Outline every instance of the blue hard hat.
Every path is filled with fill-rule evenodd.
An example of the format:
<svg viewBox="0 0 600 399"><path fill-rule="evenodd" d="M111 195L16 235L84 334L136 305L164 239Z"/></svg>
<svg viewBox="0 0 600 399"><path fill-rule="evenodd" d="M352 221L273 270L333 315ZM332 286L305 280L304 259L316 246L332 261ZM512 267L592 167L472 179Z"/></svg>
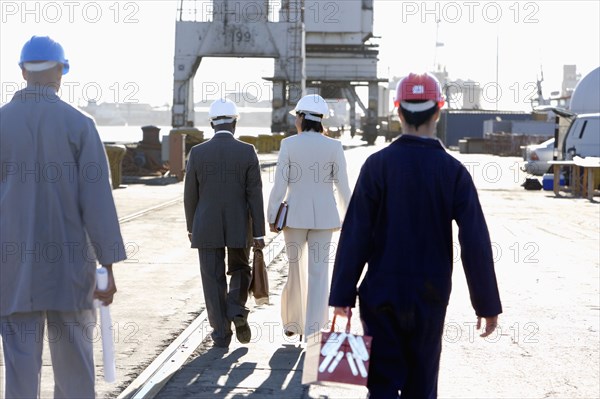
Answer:
<svg viewBox="0 0 600 399"><path fill-rule="evenodd" d="M61 63L63 66L63 75L69 71L69 63L65 56L65 54L62 46L47 36L32 36L30 40L26 42L21 52L19 65L22 69L25 62L44 61L55 61Z"/></svg>

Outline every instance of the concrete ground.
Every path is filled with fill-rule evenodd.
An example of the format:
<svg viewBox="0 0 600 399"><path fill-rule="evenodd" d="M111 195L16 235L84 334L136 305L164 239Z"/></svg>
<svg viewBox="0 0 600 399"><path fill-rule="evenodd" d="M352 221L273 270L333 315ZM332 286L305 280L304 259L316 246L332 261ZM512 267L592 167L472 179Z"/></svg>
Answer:
<svg viewBox="0 0 600 399"><path fill-rule="evenodd" d="M525 173L519 171L519 158L452 153L470 169L477 186L493 242L498 280L504 309L497 334L482 340L474 330L475 316L470 304L460 257L456 257L453 290L447 315L439 383L439 398L600 398L600 212L599 203L577 198L556 198L552 192L522 190ZM117 357L117 383L111 386L102 381L100 341L96 344L98 379L98 397L116 397L204 308L197 256L187 241L182 202L178 201L171 205L143 215L121 225L130 259L114 267L119 291L111 308L115 330L114 340ZM256 398L365 398L365 389L309 386L300 384L304 355L303 347L295 339L282 336L279 313L280 292L287 273L284 253L269 269L272 304L254 307L249 299L254 339L248 346L234 342L228 351L213 349L207 339L157 397L164 398L236 398L249 396ZM114 191L120 218L182 196L182 183L168 186L148 186L134 185ZM373 147L358 147L346 152L351 181L355 180L366 157L386 144L379 142ZM47 348L44 358L42 398L52 398L52 373ZM272 185L272 170L263 174L265 200ZM359 328L358 314L352 326Z"/></svg>

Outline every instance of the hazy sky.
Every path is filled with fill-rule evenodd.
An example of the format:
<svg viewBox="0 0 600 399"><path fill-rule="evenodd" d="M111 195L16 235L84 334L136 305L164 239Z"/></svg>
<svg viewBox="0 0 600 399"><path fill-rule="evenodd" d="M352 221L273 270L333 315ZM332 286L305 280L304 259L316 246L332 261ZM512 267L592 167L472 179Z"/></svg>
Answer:
<svg viewBox="0 0 600 399"><path fill-rule="evenodd" d="M576 64L580 73L584 74L600 65L600 1L415 1L375 0L374 33L380 46L379 76L386 78L404 75L411 71L432 70L435 59L447 68L451 79L472 79L485 89L484 107L495 108L496 99L501 109L526 109L541 67L544 73L543 87L546 95L561 89L563 64ZM23 83L17 63L22 45L34 34L49 35L64 45L72 70L64 77L61 97L72 103L84 104L86 99L95 99L99 102L136 101L160 105L172 102L172 82L176 11L179 1L10 1L0 0L0 104L10 100L15 89ZM273 74L273 59L208 58L203 60L196 77L196 87L202 82L214 82L230 92L247 84L264 87L261 99L270 99L270 94L262 78ZM495 92L497 37L500 96ZM438 39L445 46L436 48L436 22L440 19ZM360 0L337 0L338 3Z"/></svg>

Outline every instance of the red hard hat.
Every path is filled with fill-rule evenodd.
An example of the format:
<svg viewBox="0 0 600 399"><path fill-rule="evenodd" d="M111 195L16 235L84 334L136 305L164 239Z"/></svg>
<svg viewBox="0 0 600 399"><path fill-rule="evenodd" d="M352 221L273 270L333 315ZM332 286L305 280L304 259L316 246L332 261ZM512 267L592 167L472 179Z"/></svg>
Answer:
<svg viewBox="0 0 600 399"><path fill-rule="evenodd" d="M396 90L396 95L394 101L395 106L398 107L401 102L410 101L424 101L427 103L404 103L402 107L409 111L420 112L428 109L434 106L437 101L440 109L444 104L444 98L442 94L440 84L436 77L428 73L418 74L410 73L407 77L403 78L398 84Z"/></svg>

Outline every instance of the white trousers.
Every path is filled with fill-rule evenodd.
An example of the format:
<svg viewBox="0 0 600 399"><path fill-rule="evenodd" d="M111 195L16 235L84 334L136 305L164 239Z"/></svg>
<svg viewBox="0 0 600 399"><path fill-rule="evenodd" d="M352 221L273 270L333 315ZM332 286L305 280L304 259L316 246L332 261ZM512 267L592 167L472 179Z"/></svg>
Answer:
<svg viewBox="0 0 600 399"><path fill-rule="evenodd" d="M289 265L288 278L282 292L281 307L281 313L284 329L299 334L304 334L305 339L309 335L319 331L328 325L329 266L335 253L335 245L332 241L333 229L311 230L303 229L285 228L283 231L286 244L286 251Z"/></svg>
<svg viewBox="0 0 600 399"><path fill-rule="evenodd" d="M40 398L40 383L42 360L43 341L47 340L49 345L55 382L54 398L91 399L95 397L95 373L93 351L94 330L96 323L96 310L82 310L74 312L60 312L56 311L20 313L0 317L0 331L2 338L5 366L5 386L4 399ZM47 336L44 332L47 323Z"/></svg>

